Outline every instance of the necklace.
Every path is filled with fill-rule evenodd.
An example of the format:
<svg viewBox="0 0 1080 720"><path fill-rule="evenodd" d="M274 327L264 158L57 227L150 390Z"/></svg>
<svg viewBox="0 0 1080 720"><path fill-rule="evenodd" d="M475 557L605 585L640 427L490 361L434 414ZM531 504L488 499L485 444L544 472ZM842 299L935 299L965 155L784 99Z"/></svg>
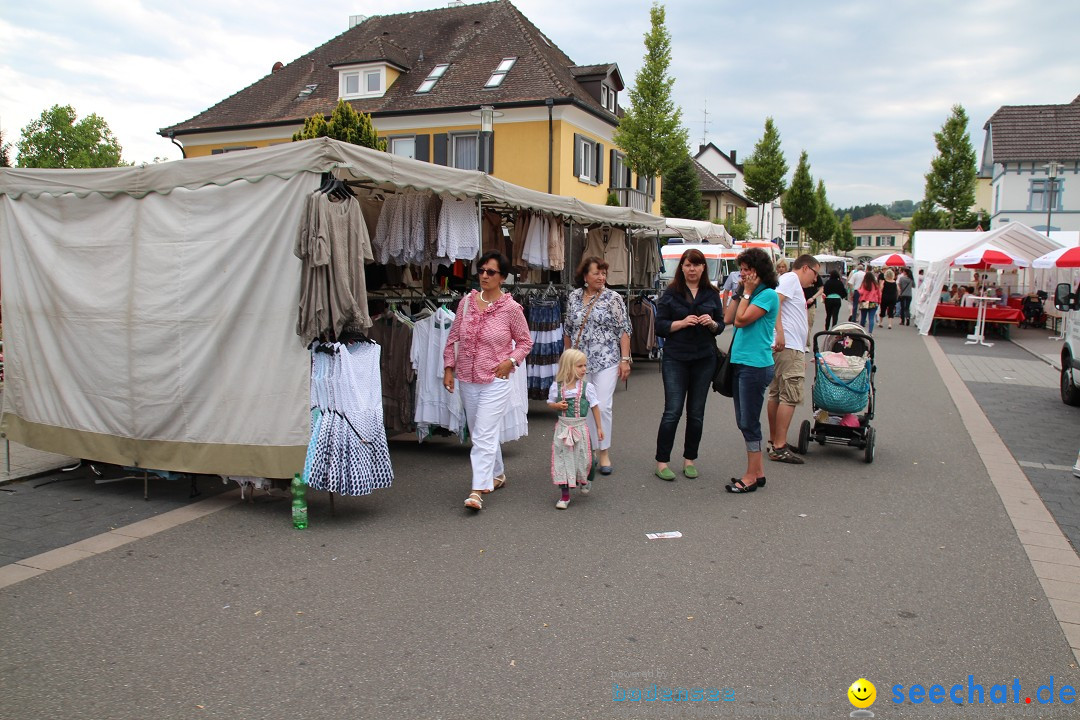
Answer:
<svg viewBox="0 0 1080 720"><path fill-rule="evenodd" d="M484 296L484 292L485 291L481 290L479 297L481 301L488 305L492 305L493 301L488 301Z"/></svg>

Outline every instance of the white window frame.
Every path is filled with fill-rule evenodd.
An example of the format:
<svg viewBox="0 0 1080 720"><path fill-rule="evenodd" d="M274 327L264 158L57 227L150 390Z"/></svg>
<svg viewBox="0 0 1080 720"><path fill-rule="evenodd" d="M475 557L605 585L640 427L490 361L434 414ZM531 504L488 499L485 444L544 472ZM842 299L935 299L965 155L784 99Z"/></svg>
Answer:
<svg viewBox="0 0 1080 720"><path fill-rule="evenodd" d="M483 89L494 89L500 87L509 72L517 61L517 56L505 57L503 59L492 73L488 80L485 84Z"/></svg>
<svg viewBox="0 0 1080 720"><path fill-rule="evenodd" d="M1029 180L1029 200L1027 210L1031 212L1046 212L1049 200L1048 194L1051 187L1049 178L1035 179ZM1063 207L1062 201L1064 182L1064 178L1054 178L1054 202L1053 211L1062 211Z"/></svg>
<svg viewBox="0 0 1080 720"><path fill-rule="evenodd" d="M615 113L617 105L617 93L614 88L610 88L608 92L607 99L607 108L610 112Z"/></svg>
<svg viewBox="0 0 1080 720"><path fill-rule="evenodd" d="M430 92L437 83L439 79L443 76L450 65L449 62L435 65L421 84L416 91L416 94L424 94Z"/></svg>
<svg viewBox="0 0 1080 720"><path fill-rule="evenodd" d="M585 137L580 137L577 150L579 171L578 180L586 183L596 185L594 168L596 160L596 143L590 139Z"/></svg>
<svg viewBox="0 0 1080 720"><path fill-rule="evenodd" d="M398 136L389 138L389 152L397 156L415 159L416 154L415 151L416 135L410 135L408 136ZM406 143L411 143L412 153L406 153L398 152L399 145L404 147Z"/></svg>
<svg viewBox="0 0 1080 720"><path fill-rule="evenodd" d="M603 107L607 108L608 100L608 89L607 85L602 83L601 85L600 98L600 102Z"/></svg>
<svg viewBox="0 0 1080 720"><path fill-rule="evenodd" d="M613 188L621 188L625 187L625 180L627 167L625 154L620 151L616 151L614 157L614 164L610 169L609 186Z"/></svg>
<svg viewBox="0 0 1080 720"><path fill-rule="evenodd" d="M448 166L460 169L477 170L478 167L457 168L456 159L457 140L465 138L471 138L476 142L477 165L479 165L480 155L480 132L453 132L448 134L447 161Z"/></svg>
<svg viewBox="0 0 1080 720"><path fill-rule="evenodd" d="M385 65L359 65L339 68L339 99L355 99L381 97L385 94L387 74ZM378 75L379 90L375 91L368 91L368 78ZM348 83L350 78L355 78L357 85L357 92L348 92Z"/></svg>

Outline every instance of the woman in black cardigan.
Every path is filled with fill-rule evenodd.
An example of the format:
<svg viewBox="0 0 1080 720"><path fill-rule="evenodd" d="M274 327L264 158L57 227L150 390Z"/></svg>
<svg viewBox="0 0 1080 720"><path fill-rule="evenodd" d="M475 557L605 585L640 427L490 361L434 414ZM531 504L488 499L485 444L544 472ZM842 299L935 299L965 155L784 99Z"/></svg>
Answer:
<svg viewBox="0 0 1080 720"><path fill-rule="evenodd" d="M674 278L658 302L655 321L656 335L666 338L663 351L662 372L665 395L665 406L657 437L656 476L670 482L677 476L668 466L678 424L685 403L687 417L683 456L683 475L692 479L699 475L694 463L702 434L705 406L716 367L716 349L715 338L724 328L722 305L719 292L707 278L705 257L698 249L688 249L681 257Z"/></svg>
<svg viewBox="0 0 1080 720"><path fill-rule="evenodd" d="M826 314L824 329L827 331L837 324L842 303L848 296L846 283L836 269L829 272L829 278L825 281L823 289Z"/></svg>

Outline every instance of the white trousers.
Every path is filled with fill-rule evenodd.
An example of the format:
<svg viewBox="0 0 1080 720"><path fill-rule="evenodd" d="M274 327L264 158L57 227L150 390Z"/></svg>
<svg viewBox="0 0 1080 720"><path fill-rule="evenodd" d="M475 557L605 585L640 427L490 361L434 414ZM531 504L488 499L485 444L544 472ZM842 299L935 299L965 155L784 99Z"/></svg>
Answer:
<svg viewBox="0 0 1080 720"><path fill-rule="evenodd" d="M458 382L472 444L470 457L472 469L472 489L491 491L494 486L493 479L504 472L504 467L500 440L503 418L510 405L513 383L509 380L494 379L491 383L478 383Z"/></svg>
<svg viewBox="0 0 1080 720"><path fill-rule="evenodd" d="M605 437L601 442L599 438L594 417L590 409L587 420L594 450L604 450L611 447L613 397L618 380L618 365L614 365L590 376L589 380L594 386L598 398L602 425Z"/></svg>

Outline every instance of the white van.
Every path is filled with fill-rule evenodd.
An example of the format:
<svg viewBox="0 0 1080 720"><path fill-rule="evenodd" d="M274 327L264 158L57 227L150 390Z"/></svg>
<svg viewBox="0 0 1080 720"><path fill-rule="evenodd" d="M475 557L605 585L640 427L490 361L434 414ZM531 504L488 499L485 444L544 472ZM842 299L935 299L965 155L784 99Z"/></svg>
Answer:
<svg viewBox="0 0 1080 720"><path fill-rule="evenodd" d="M1056 288L1054 299L1055 308L1064 313L1063 320L1066 324L1065 338L1061 354L1061 367L1060 392L1062 401L1067 405L1080 406L1080 388L1077 383L1080 378L1080 286L1075 291L1069 283L1060 283Z"/></svg>
<svg viewBox="0 0 1080 720"><path fill-rule="evenodd" d="M672 281L680 259L684 252L691 249L700 250L706 259L706 269L709 280L718 287L722 285L728 274L735 268L734 260L738 252L720 245L705 244L667 243L661 250L662 265L660 279L664 287Z"/></svg>

